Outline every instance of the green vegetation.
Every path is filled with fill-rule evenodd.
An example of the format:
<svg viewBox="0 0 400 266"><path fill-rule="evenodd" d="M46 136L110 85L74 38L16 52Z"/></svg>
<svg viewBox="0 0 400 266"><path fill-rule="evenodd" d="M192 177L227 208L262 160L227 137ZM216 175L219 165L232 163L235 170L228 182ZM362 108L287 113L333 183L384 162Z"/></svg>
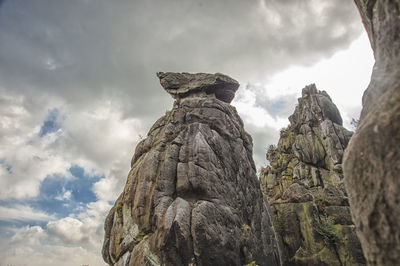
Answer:
<svg viewBox="0 0 400 266"><path fill-rule="evenodd" d="M188 264L188 266L196 266L195 260L194 256L191 260L191 263Z"/></svg>
<svg viewBox="0 0 400 266"><path fill-rule="evenodd" d="M248 239L250 237L250 233L251 227L249 225L245 224L243 224L242 227L242 238L244 239Z"/></svg>
<svg viewBox="0 0 400 266"><path fill-rule="evenodd" d="M152 234L153 233L146 234L143 232L139 232L136 236L136 238L135 236L136 241L141 242L139 241L145 240L151 236Z"/></svg>
<svg viewBox="0 0 400 266"><path fill-rule="evenodd" d="M250 229L251 231L251 227L249 225L245 224L242 225L242 230L245 232L249 231Z"/></svg>
<svg viewBox="0 0 400 266"><path fill-rule="evenodd" d="M317 207L319 212L321 212L325 214L325 207L330 204L329 203L328 199L324 198L316 198L315 201L315 203Z"/></svg>
<svg viewBox="0 0 400 266"><path fill-rule="evenodd" d="M334 225L334 221L329 217L325 215L321 216L320 215L320 219L316 219L317 223L315 228L316 232L322 236L326 245L330 246L334 246L339 244L343 242L342 238L341 238L336 229Z"/></svg>

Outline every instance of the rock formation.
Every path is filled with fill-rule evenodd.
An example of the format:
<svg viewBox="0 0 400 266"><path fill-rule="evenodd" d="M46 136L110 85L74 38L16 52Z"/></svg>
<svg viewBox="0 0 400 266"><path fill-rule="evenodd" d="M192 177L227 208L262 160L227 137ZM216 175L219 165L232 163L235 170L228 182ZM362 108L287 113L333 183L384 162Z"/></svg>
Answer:
<svg viewBox="0 0 400 266"><path fill-rule="evenodd" d="M299 103L294 112L289 118L290 124L287 128L282 130L277 147L271 146L266 155L271 165L261 170L261 179L262 187L272 206L277 234L280 236L283 265L364 265L365 261L355 230L351 217L346 193L344 189L342 169L342 159L344 151L352 134L342 126L342 119L338 110L325 91L319 92L313 83L302 90L302 97L298 99Z"/></svg>
<svg viewBox="0 0 400 266"><path fill-rule="evenodd" d="M400 0L356 0L364 24L370 39L376 61L369 86L363 95L363 108L358 128L350 142L344 158L344 165L345 183L349 196L351 211L368 265L398 265L400 260L400 141L400 4Z"/></svg>
<svg viewBox="0 0 400 266"><path fill-rule="evenodd" d="M235 80L221 74L158 73L161 85L176 99L173 108L157 121L150 130L147 137L137 145L124 191L117 200L105 221L105 237L103 249L103 258L110 265L242 265L248 264L267 265L280 265L280 254L272 222L272 215L260 189L252 156L252 138L243 130L243 124L234 107L229 104L239 85Z"/></svg>

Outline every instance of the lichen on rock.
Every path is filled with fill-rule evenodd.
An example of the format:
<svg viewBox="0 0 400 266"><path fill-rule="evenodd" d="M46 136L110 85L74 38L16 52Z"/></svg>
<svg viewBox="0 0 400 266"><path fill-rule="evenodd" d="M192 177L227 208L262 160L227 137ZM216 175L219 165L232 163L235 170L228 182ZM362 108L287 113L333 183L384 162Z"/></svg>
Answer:
<svg viewBox="0 0 400 266"><path fill-rule="evenodd" d="M326 91L318 91L313 83L302 90L302 97L298 99L299 103L294 112L289 118L290 124L286 129L281 130L278 146L271 146L268 150L267 155L270 165L263 169L260 174L262 188L272 205L276 230L280 240L284 265L366 265L350 214L347 197L343 182L342 159L344 151L353 133L342 127L342 117Z"/></svg>
<svg viewBox="0 0 400 266"><path fill-rule="evenodd" d="M238 86L236 81L221 74L158 73L162 86L176 99L172 110L156 122L150 130L147 137L138 144L131 163L131 167L124 190L107 217L105 225L105 237L103 249L103 258L109 265L245 265L253 262L259 265L280 265L280 253L273 225L272 215L260 189L252 156L252 138L243 130L243 124L234 107L229 104Z"/></svg>

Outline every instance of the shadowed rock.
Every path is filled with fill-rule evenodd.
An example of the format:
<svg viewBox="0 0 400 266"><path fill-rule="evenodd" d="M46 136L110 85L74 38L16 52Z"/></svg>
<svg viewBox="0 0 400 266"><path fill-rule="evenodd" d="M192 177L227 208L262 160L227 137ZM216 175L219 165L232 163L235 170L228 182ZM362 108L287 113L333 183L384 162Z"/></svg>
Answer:
<svg viewBox="0 0 400 266"><path fill-rule="evenodd" d="M225 75L218 73L215 74L199 73L194 74L188 73L159 72L157 74L164 89L176 99L185 97L188 95L198 95L215 94L216 98L222 101L229 103L232 101L239 86L239 83L235 80Z"/></svg>
<svg viewBox="0 0 400 266"><path fill-rule="evenodd" d="M158 73L161 83L167 91L177 98L172 109L157 121L150 130L147 137L138 144L131 163L131 169L123 192L111 210L105 222L105 238L102 252L104 260L111 265L245 265L253 262L259 265L280 265L280 254L269 207L260 189L252 156L252 138L243 130L243 124L234 107L220 99L231 101L238 86L237 82L221 74Z"/></svg>
<svg viewBox="0 0 400 266"><path fill-rule="evenodd" d="M283 265L365 265L360 243L357 238L351 217L346 193L344 189L342 169L342 160L343 154L352 133L341 126L342 119L338 110L325 90L319 92L313 83L302 90L302 97L298 99L299 103L294 112L289 118L291 124L281 132L277 147L271 146L268 150L267 155L270 165L261 171L261 178L262 187L271 203L274 214L274 221L281 245Z"/></svg>
<svg viewBox="0 0 400 266"><path fill-rule="evenodd" d="M349 195L351 211L368 265L398 265L400 260L400 136L400 14L400 0L355 0L363 21L374 51L375 63L370 83L363 97L363 107L358 128L351 140L345 154L344 163L345 184Z"/></svg>

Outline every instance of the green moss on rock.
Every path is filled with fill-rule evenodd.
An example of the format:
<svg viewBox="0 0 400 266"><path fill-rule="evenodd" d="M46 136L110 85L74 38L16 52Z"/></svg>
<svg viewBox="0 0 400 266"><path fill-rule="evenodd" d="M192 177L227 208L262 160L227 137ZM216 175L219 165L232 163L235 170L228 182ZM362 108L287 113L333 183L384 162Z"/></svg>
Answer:
<svg viewBox="0 0 400 266"><path fill-rule="evenodd" d="M303 89L301 97L293 115L289 117L290 125L280 132L280 138L277 146L271 145L266 155L271 165L261 170L260 177L262 189L272 204L272 208L274 212L274 224L279 237L284 265L365 265L360 244L354 230L350 229L353 225L343 184L343 174L341 168L342 155L352 133L341 127L341 118L337 109L326 92L317 90L314 84Z"/></svg>

